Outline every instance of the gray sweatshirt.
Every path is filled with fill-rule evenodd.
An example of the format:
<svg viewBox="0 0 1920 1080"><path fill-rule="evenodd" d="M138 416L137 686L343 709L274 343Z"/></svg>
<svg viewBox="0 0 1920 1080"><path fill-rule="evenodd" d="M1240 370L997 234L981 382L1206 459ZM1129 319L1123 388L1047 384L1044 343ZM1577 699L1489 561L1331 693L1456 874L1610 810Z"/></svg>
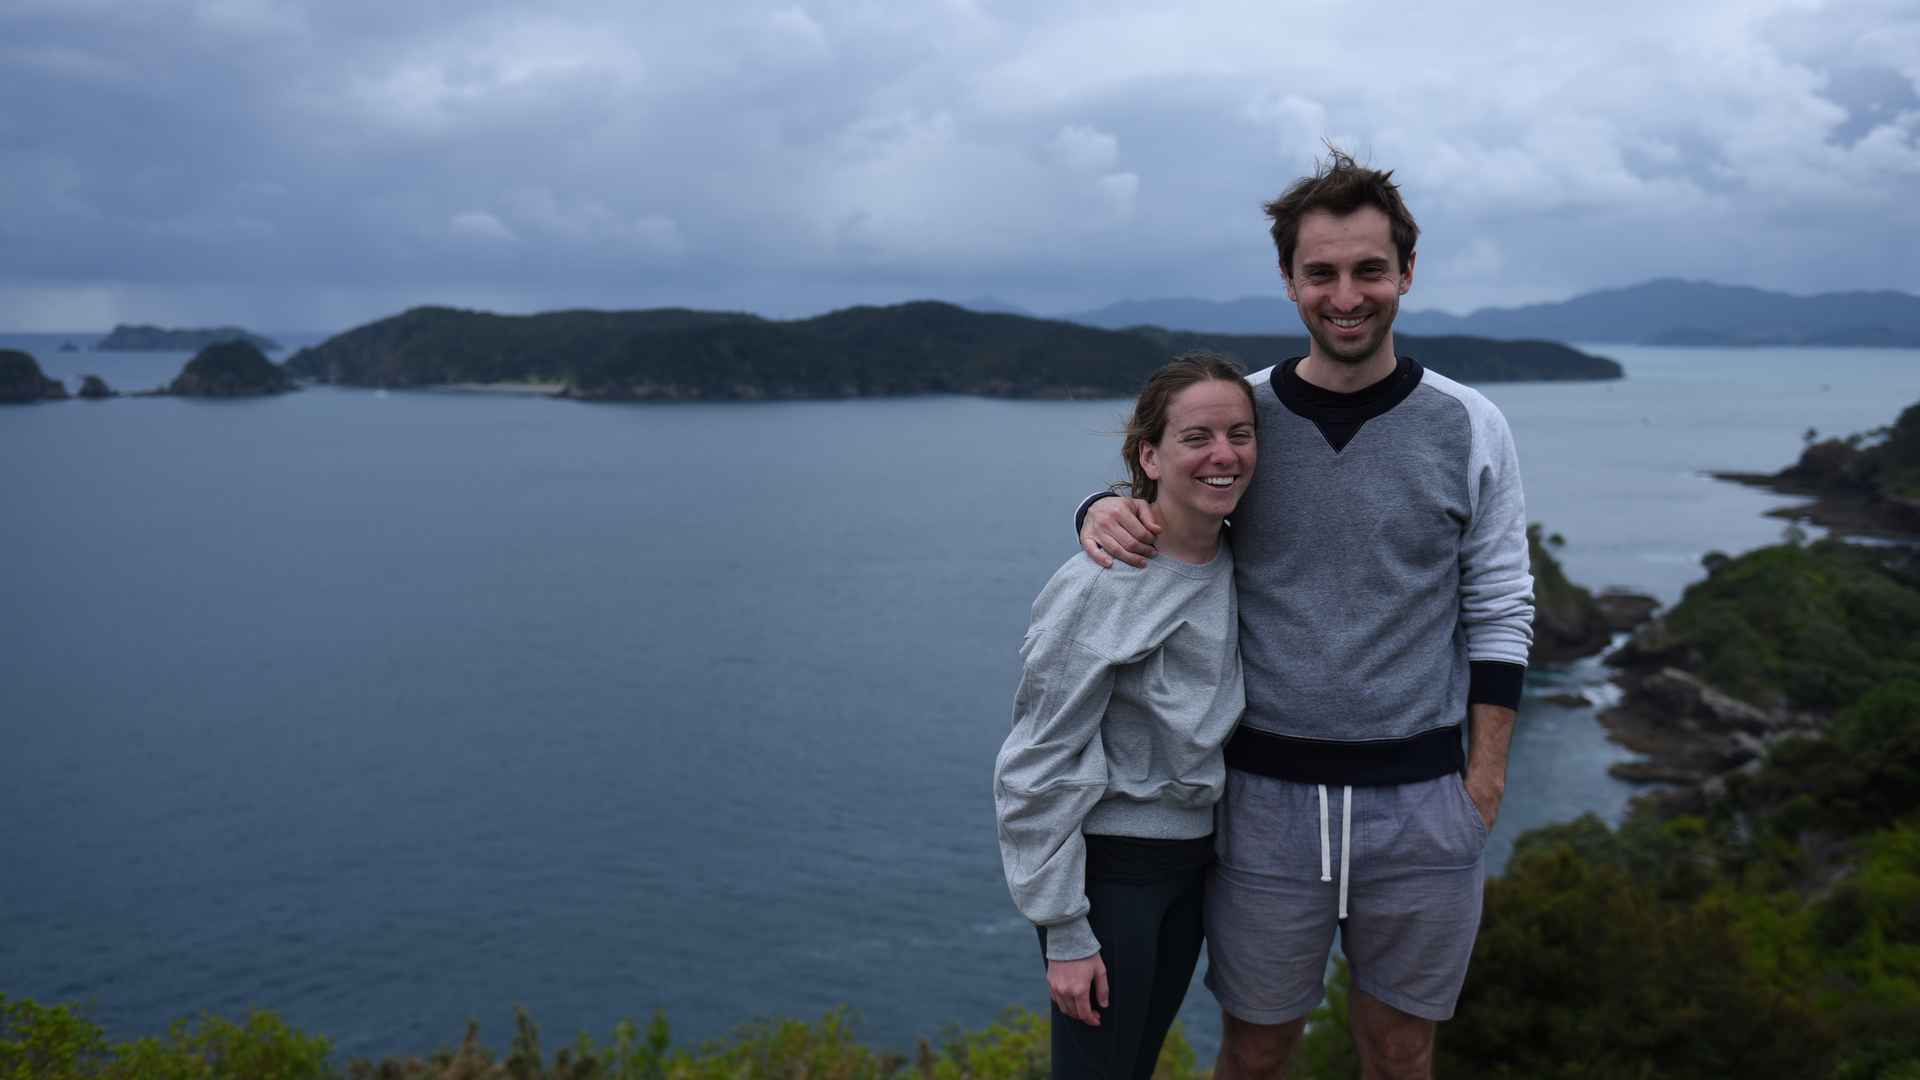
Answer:
<svg viewBox="0 0 1920 1080"><path fill-rule="evenodd" d="M996 760L994 786L1004 870L1016 906L1034 924L1046 927L1047 958L1064 961L1091 956L1100 946L1086 919L1084 834L1171 839L1201 838L1212 832L1212 809L1226 782L1222 747L1245 707L1231 552L1225 542L1211 563L1195 566L1161 554L1141 570L1121 564L1105 569L1077 554L1056 572L1036 599L1022 649L1024 672L1014 701L1013 726Z"/></svg>
<svg viewBox="0 0 1920 1080"><path fill-rule="evenodd" d="M1305 783L1394 784L1427 779L1462 768L1460 730L1472 702L1516 707L1528 657L1534 609L1519 464L1504 416L1477 392L1403 357L1393 376L1354 395L1331 394L1299 380L1295 361L1250 376L1260 417L1260 465L1232 519L1248 710L1227 754L1232 767Z"/></svg>

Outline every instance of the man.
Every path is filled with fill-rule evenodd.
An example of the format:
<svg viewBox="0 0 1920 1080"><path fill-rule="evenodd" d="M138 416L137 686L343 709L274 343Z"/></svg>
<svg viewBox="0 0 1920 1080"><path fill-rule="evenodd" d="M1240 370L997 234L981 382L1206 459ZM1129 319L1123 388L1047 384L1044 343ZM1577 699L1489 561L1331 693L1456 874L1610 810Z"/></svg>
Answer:
<svg viewBox="0 0 1920 1080"><path fill-rule="evenodd" d="M1217 862L1208 881L1209 984L1224 1009L1218 1078L1283 1077L1308 1013L1322 1000L1324 967L1337 929L1352 972L1351 1025L1365 1078L1430 1078L1436 1023L1452 1016L1479 925L1484 845L1504 793L1507 752L1531 639L1532 592L1518 464L1505 418L1481 395L1395 354L1391 323L1414 275L1418 230L1388 173L1365 168L1335 149L1326 165L1267 206L1283 279L1312 340L1308 354L1251 376L1260 415L1260 464L1231 524L1247 711L1227 750L1230 779L1217 818ZM1089 502L1080 539L1095 561L1144 564L1160 526L1144 503L1115 497ZM1468 721L1471 747L1462 757L1461 723Z"/></svg>

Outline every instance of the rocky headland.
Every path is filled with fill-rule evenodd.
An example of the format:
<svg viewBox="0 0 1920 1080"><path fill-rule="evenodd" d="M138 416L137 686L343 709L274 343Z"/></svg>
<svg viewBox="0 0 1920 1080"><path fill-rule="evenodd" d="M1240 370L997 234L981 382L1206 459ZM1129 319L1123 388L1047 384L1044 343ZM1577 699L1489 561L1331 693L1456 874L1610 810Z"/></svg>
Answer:
<svg viewBox="0 0 1920 1080"><path fill-rule="evenodd" d="M282 347L270 338L233 326L180 329L141 324L120 324L92 347L97 351L172 351L195 350L211 345L230 342L245 342L263 351L275 351Z"/></svg>
<svg viewBox="0 0 1920 1080"><path fill-rule="evenodd" d="M1813 440L1795 465L1772 474L1724 474L1722 478L1815 498L1814 502L1775 513L1832 527L1838 533L1868 533L1905 542L1859 545L1832 538L1809 544L1799 537L1734 558L1714 551L1701 560L1708 577L1690 587L1673 610L1645 625L1608 658L1623 698L1599 717L1618 742L1647 756L1612 768L1623 779L1679 785L1661 797L1685 807L1718 796L1736 776L1755 774L1783 741L1824 739L1838 711L1883 683L1920 678L1920 547L1920 423L1919 404L1905 409L1893 426L1845 439Z"/></svg>
<svg viewBox="0 0 1920 1080"><path fill-rule="evenodd" d="M1611 644L1615 634L1628 631L1646 621L1660 605L1654 598L1614 586L1597 594L1569 580L1551 550L1566 543L1558 534L1548 534L1543 541L1541 524L1529 525L1527 532L1535 594L1534 640L1529 655L1530 666L1564 664L1604 652ZM1561 703L1574 704L1570 697Z"/></svg>
<svg viewBox="0 0 1920 1080"><path fill-rule="evenodd" d="M293 380L283 368L269 360L254 346L245 342L229 342L207 346L185 365L180 373L163 392L168 395L198 397L242 397L281 394L297 388Z"/></svg>
<svg viewBox="0 0 1920 1080"><path fill-rule="evenodd" d="M1810 502L1773 511L1776 516L1806 521L1841 532L1861 535L1905 537L1920 536L1920 403L1906 408L1892 425L1842 438L1820 439L1809 430L1808 443L1797 462L1775 473L1715 473L1716 478L1761 487L1781 494L1810 497Z"/></svg>
<svg viewBox="0 0 1920 1080"><path fill-rule="evenodd" d="M66 399L68 395L63 382L47 377L31 354L18 350L0 349L0 403L28 403L41 401Z"/></svg>

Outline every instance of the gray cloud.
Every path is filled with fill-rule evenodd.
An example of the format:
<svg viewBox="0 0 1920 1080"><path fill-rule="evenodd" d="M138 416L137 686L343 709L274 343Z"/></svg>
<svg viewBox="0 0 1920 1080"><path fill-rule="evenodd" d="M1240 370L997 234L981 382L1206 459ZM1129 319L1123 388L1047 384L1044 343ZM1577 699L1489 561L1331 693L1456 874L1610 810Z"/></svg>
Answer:
<svg viewBox="0 0 1920 1080"><path fill-rule="evenodd" d="M80 328L126 319L330 329L429 301L501 308L683 304L797 314L848 303L991 294L1046 312L1150 295L1234 296L1278 290L1258 204L1307 168L1326 137L1396 170L1425 231L1413 306L1466 309L1675 274L1793 290L1901 287L1920 224L1920 9L1909 2L1697 6L1634 1L1565 14L1512 4L1472 3L1384 11L1376 5L1107 4L1043 10L981 2L696 4L186 0L13 0L0 17L0 266L0 326Z"/></svg>

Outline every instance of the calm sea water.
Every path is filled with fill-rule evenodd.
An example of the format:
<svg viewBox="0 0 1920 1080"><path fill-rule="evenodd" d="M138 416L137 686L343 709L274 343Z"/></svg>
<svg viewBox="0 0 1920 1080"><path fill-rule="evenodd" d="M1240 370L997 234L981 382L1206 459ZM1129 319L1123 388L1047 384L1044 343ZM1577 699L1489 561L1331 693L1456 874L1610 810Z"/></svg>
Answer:
<svg viewBox="0 0 1920 1080"><path fill-rule="evenodd" d="M1075 552L1069 514L1080 495L1117 477L1119 402L1023 403L954 398L807 404L592 406L533 398L320 389L241 403L137 398L0 411L0 993L81 1003L116 1036L153 1032L180 1015L270 1007L350 1054L421 1052L456 1040L471 1016L496 1048L508 1042L512 1004L527 1004L552 1040L665 1008L682 1040L718 1036L745 1019L853 1005L870 1040L894 1046L1045 1000L1034 938L1006 898L994 843L987 772L1005 728L1028 604L1055 565ZM1620 383L1484 386L1516 429L1533 517L1569 538L1563 559L1575 580L1679 596L1708 549L1735 552L1778 539L1777 498L1703 477L1706 469L1771 469L1794 459L1807 426L1836 434L1881 425L1920 396L1920 351L1602 349L1630 371ZM1620 757L1585 710L1549 706L1538 694L1605 681L1590 663L1532 678L1492 857L1502 863L1518 830L1592 811L1617 819L1631 791L1604 773ZM58 338L0 337L69 382L96 371L121 390L165 383L187 354L57 354ZM1204 1049L1216 1033L1210 998L1196 987L1185 1016Z"/></svg>

